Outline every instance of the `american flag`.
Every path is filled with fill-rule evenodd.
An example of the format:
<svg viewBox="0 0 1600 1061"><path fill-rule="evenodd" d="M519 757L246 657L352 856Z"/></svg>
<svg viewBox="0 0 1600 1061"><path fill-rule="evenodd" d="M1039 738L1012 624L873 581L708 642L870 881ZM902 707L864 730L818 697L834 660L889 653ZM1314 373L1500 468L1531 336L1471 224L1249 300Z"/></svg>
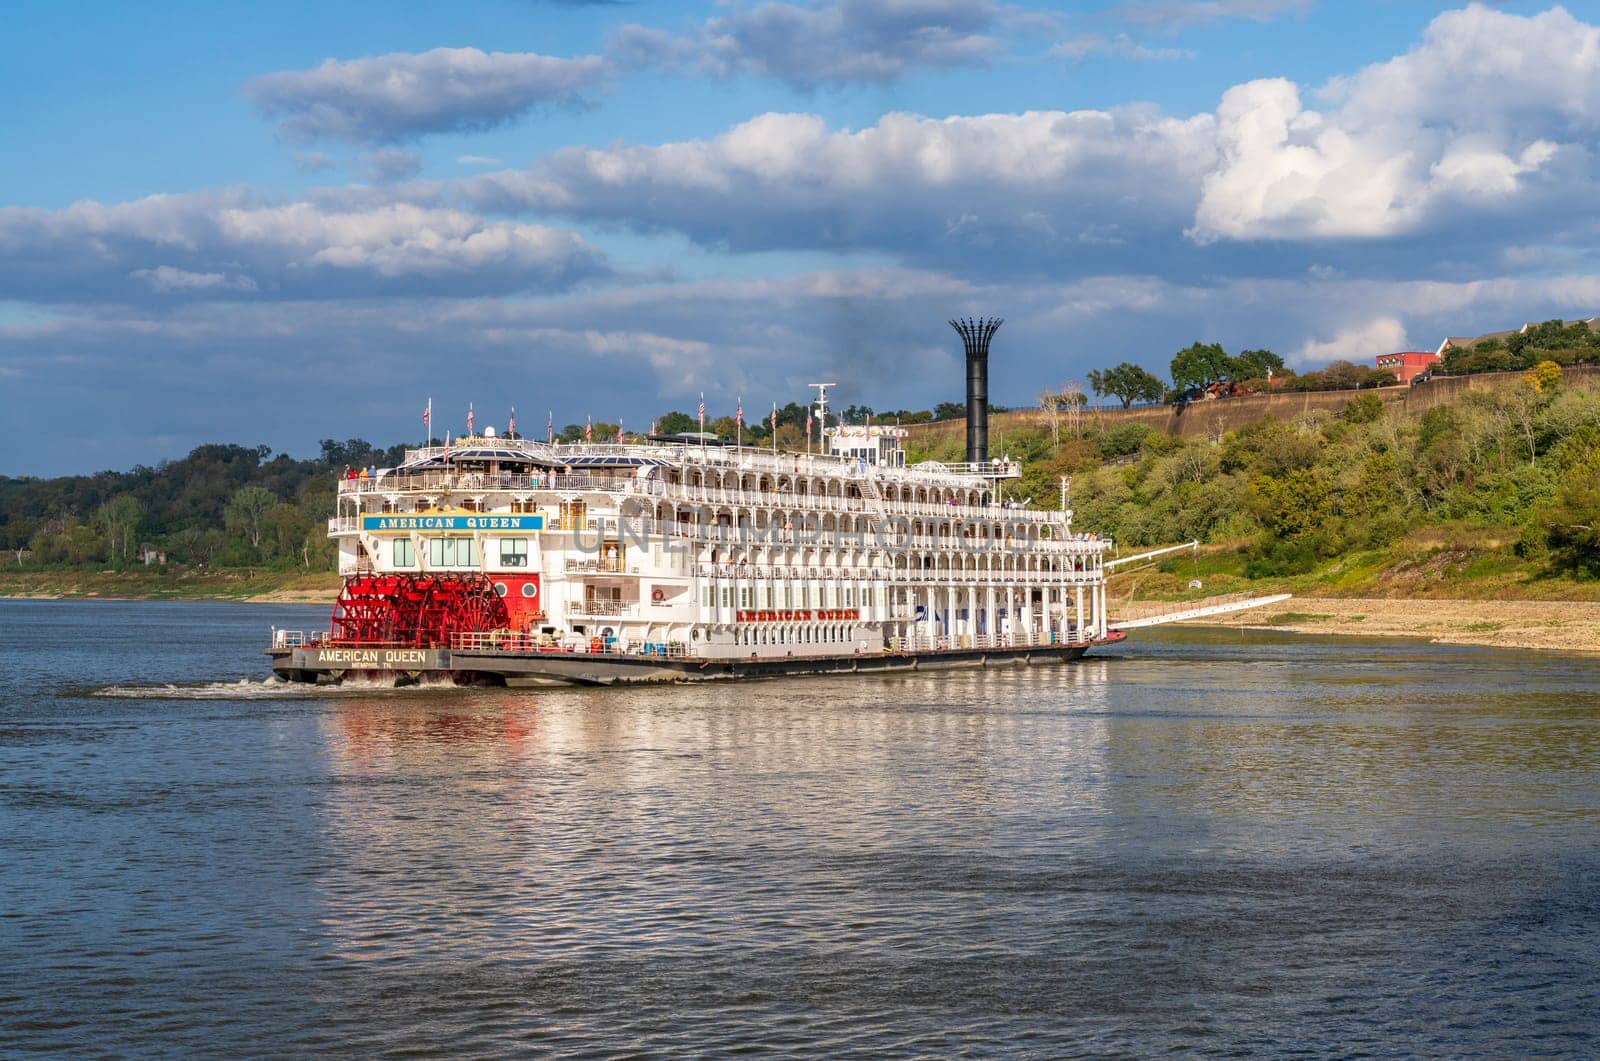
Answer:
<svg viewBox="0 0 1600 1061"><path fill-rule="evenodd" d="M593 437L593 431L592 416L586 422L584 437L586 442L591 442Z"/></svg>
<svg viewBox="0 0 1600 1061"><path fill-rule="evenodd" d="M554 438L553 425L553 409L547 413L547 444L553 443Z"/></svg>
<svg viewBox="0 0 1600 1061"><path fill-rule="evenodd" d="M742 401L742 396L738 399L738 404L736 410L736 425L742 427L743 422Z"/></svg>
<svg viewBox="0 0 1600 1061"><path fill-rule="evenodd" d="M701 431L703 432L705 420L705 406L704 397L702 391L698 409L698 419Z"/></svg>
<svg viewBox="0 0 1600 1061"><path fill-rule="evenodd" d="M772 405L771 419L770 417L771 430L775 436L777 428L777 423L778 413L775 402Z"/></svg>
<svg viewBox="0 0 1600 1061"><path fill-rule="evenodd" d="M623 442L623 437L624 433L621 419L619 419L616 436L616 442L620 444Z"/></svg>
<svg viewBox="0 0 1600 1061"><path fill-rule="evenodd" d="M431 417L431 398L430 401L424 410L422 417L422 422L426 429L430 425Z"/></svg>
<svg viewBox="0 0 1600 1061"><path fill-rule="evenodd" d="M516 423L514 406L512 407L508 422L508 434L514 436L515 436L515 427Z"/></svg>
<svg viewBox="0 0 1600 1061"><path fill-rule="evenodd" d="M809 412L808 413L805 424L806 434L808 441L811 437L813 428L813 419Z"/></svg>
<svg viewBox="0 0 1600 1061"><path fill-rule="evenodd" d="M469 436L473 434L474 420L474 414L472 404L469 402L469 411L466 418L467 432Z"/></svg>

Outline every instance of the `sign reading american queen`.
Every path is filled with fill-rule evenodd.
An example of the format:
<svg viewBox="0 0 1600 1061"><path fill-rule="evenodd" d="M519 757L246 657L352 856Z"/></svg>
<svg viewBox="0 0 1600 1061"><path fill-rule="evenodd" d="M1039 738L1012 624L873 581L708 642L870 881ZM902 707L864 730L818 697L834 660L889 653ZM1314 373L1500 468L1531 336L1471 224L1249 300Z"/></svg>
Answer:
<svg viewBox="0 0 1600 1061"><path fill-rule="evenodd" d="M506 515L452 514L390 514L362 516L362 530L371 533L405 533L415 531L543 531L544 515L535 513Z"/></svg>

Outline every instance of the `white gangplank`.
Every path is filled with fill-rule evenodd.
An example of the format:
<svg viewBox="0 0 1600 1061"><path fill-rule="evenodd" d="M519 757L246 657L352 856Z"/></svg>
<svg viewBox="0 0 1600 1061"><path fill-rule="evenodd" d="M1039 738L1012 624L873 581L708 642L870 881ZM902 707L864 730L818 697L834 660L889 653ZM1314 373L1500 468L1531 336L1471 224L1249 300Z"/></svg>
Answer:
<svg viewBox="0 0 1600 1061"><path fill-rule="evenodd" d="M1210 616L1226 614L1279 602L1291 598L1292 594L1284 593L1192 608L1171 613L1125 621L1113 621L1108 624L1111 629L1124 630L1154 626Z"/></svg>

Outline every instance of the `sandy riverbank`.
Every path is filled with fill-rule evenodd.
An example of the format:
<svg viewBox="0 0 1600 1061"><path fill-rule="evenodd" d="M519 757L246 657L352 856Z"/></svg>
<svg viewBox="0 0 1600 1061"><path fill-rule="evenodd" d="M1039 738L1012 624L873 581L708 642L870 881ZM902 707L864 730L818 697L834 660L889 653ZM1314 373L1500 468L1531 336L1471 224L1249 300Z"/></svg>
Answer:
<svg viewBox="0 0 1600 1061"><path fill-rule="evenodd" d="M1423 638L1438 643L1571 652L1600 653L1600 603L1563 601L1337 598L1296 597L1286 601L1219 618L1195 620L1183 625L1259 628L1318 634Z"/></svg>

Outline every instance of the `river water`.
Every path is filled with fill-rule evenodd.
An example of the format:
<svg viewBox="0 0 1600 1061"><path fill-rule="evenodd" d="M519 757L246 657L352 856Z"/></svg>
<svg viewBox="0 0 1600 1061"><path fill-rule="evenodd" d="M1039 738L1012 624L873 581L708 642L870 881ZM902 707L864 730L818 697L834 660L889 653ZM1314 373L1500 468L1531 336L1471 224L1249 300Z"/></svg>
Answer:
<svg viewBox="0 0 1600 1061"><path fill-rule="evenodd" d="M1113 655L1045 668L625 690L306 690L263 683L269 626L319 627L327 609L226 604L0 601L0 1052L287 1054L304 1052L588 1055L765 1052L843 1057L1188 1053L1569 1056L1600 1054L1600 676L1593 661L1422 644L1215 632L1139 633Z"/></svg>

